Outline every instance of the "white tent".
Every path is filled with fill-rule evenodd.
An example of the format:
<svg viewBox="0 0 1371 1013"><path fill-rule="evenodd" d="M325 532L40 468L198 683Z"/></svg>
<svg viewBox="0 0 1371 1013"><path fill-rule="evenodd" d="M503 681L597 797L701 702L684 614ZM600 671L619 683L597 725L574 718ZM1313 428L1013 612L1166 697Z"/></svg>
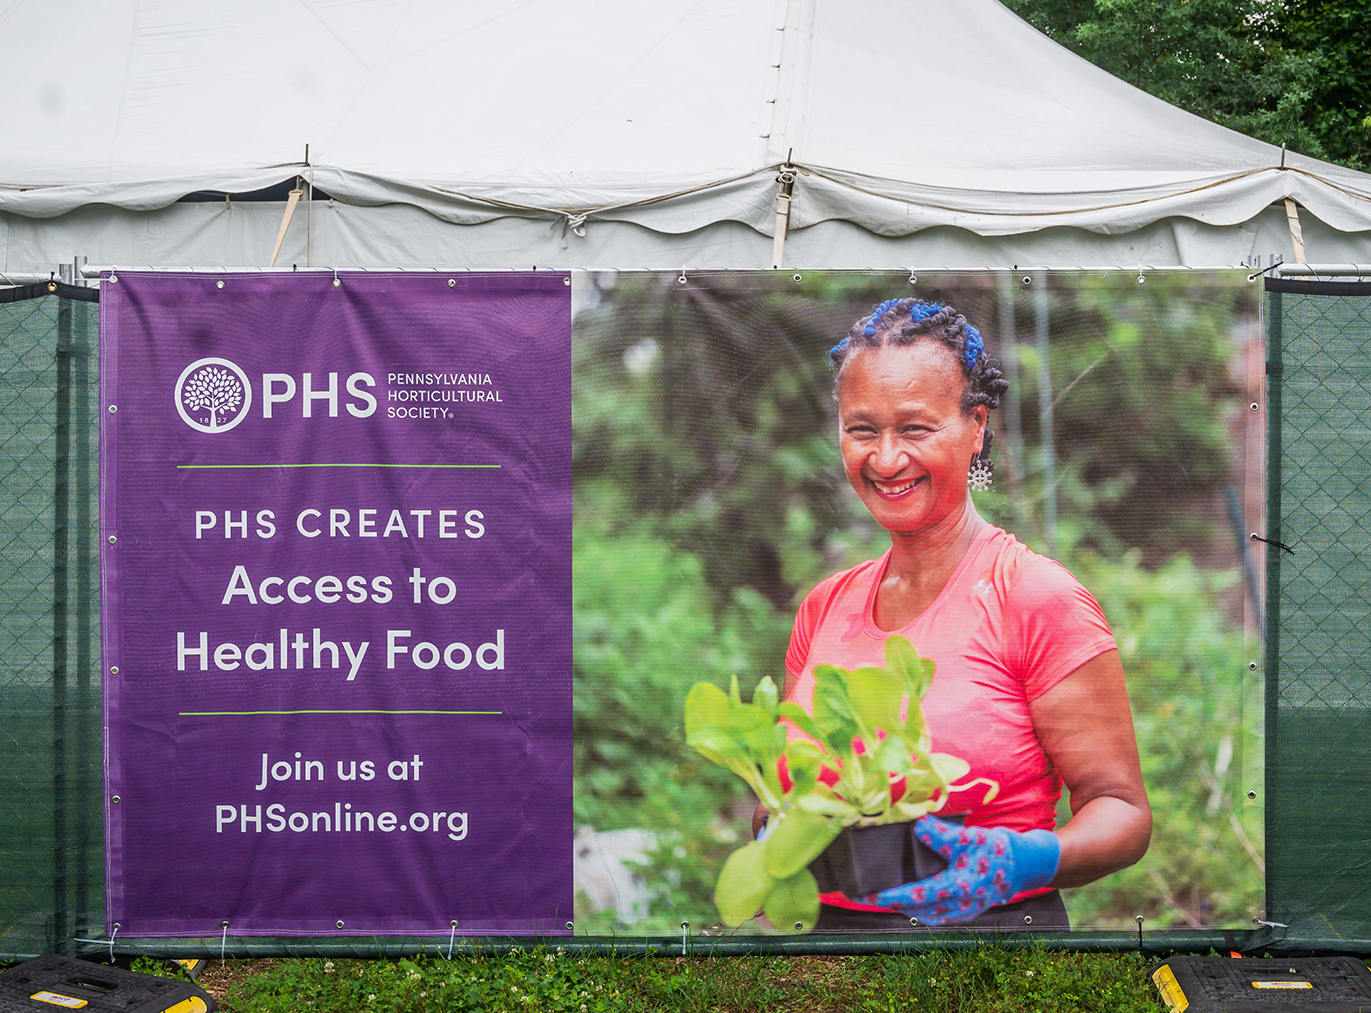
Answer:
<svg viewBox="0 0 1371 1013"><path fill-rule="evenodd" d="M769 268L783 162L795 166L784 264L797 267L1223 266L1294 254L1287 212L1297 209L1308 261L1371 262L1371 176L1291 154L1198 119L1112 78L1044 38L993 0L599 0L591 4L551 0L277 0L134 0L80 5L16 0L0 4L0 84L8 98L0 160L0 272L45 271L74 257L123 266L266 266L283 220L283 191L303 179L305 196L286 232L279 264L334 266ZM283 184L269 201L222 198Z"/></svg>

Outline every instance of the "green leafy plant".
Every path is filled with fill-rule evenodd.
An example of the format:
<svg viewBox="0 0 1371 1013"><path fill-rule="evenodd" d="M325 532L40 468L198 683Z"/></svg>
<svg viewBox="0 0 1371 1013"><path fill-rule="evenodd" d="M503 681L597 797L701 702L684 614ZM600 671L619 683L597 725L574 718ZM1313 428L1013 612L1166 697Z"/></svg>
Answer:
<svg viewBox="0 0 1371 1013"><path fill-rule="evenodd" d="M989 784L992 798L998 786L982 778L954 786L970 769L963 759L931 751L931 737L919 706L934 677L934 662L920 657L907 639L895 635L886 641L886 668L864 667L850 671L830 664L816 667L812 716L792 701L781 701L770 677L760 680L751 703L743 703L734 677L729 694L710 683L696 683L685 700L686 743L708 759L740 776L771 812L765 836L734 851L722 867L714 899L724 924L737 927L761 910L780 931L812 929L819 911L818 885L808 867L844 828L909 821L943 808L952 792ZM785 722L804 735L794 736Z"/></svg>

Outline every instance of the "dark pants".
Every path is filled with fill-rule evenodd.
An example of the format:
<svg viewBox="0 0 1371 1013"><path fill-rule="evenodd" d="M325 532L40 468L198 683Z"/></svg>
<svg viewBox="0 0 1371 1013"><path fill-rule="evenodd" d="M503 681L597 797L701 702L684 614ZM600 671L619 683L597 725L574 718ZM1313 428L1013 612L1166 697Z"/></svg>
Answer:
<svg viewBox="0 0 1371 1013"><path fill-rule="evenodd" d="M1046 929L1070 931L1069 917L1059 891L1054 891L1009 905L992 907L972 920L934 928ZM821 904L815 932L889 932L912 929L907 916L892 912L858 911Z"/></svg>

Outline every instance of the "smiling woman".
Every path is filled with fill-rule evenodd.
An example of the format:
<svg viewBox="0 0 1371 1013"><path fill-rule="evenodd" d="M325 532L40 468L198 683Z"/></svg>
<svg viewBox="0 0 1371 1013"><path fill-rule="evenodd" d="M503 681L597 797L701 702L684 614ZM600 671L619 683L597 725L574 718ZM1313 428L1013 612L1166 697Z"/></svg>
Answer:
<svg viewBox="0 0 1371 1013"><path fill-rule="evenodd" d="M886 555L823 580L801 603L787 655L786 698L811 711L817 666L880 667L888 637L905 636L937 669L922 705L934 749L968 761L967 790L954 790L942 811L963 825L925 815L915 825L916 838L949 862L946 871L859 897L824 894L818 929L887 929L916 923L1061 928L1069 924L1057 888L1081 885L1138 861L1150 840L1151 814L1142 779L1122 666L1108 625L1096 601L1067 570L981 518L970 495L971 484L989 479L989 415L1008 386L975 328L951 307L914 298L882 302L832 350L841 452L847 480L892 542ZM1065 784L1073 817L1058 829L1054 811Z"/></svg>

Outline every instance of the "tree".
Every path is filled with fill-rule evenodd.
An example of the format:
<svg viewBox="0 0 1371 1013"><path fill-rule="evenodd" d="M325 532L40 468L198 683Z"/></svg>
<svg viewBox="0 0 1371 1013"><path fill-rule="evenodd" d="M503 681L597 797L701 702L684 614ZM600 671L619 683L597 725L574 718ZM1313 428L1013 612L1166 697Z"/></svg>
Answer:
<svg viewBox="0 0 1371 1013"><path fill-rule="evenodd" d="M1287 47L1317 54L1318 76L1312 91L1309 113L1312 129L1320 138L1330 159L1361 168L1371 167L1371 91L1371 7L1362 0L1295 0L1284 19L1283 34Z"/></svg>
<svg viewBox="0 0 1371 1013"><path fill-rule="evenodd" d="M1040 31L1108 72L1172 104L1232 129L1313 157L1334 159L1356 168L1366 167L1370 153L1362 120L1371 109L1371 14L1356 0L1005 0L1008 6Z"/></svg>

